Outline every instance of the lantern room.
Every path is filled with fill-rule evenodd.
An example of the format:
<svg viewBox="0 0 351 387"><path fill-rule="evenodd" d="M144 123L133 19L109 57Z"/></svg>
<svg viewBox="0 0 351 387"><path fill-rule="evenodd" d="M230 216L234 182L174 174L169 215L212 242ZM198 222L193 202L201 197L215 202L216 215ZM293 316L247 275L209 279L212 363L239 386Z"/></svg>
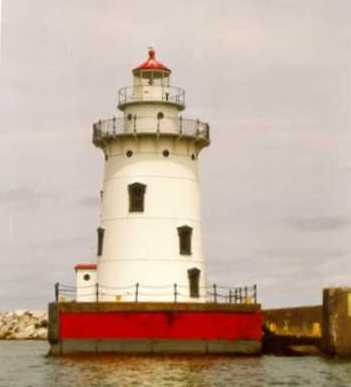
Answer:
<svg viewBox="0 0 351 387"><path fill-rule="evenodd" d="M156 53L154 49L150 48L148 52L148 59L143 63L137 67L133 71L133 83L135 87L144 86L149 86L170 87L170 78L171 70L167 68L164 64L156 60Z"/></svg>
<svg viewBox="0 0 351 387"><path fill-rule="evenodd" d="M185 93L182 89L171 86L170 81L171 70L156 59L156 53L153 48L149 48L147 60L137 67L133 69L133 86L131 87L123 88L119 90L119 102L118 106L120 110L125 111L126 106L131 104L148 102L155 103L164 103L171 104L175 107L177 112L185 109Z"/></svg>

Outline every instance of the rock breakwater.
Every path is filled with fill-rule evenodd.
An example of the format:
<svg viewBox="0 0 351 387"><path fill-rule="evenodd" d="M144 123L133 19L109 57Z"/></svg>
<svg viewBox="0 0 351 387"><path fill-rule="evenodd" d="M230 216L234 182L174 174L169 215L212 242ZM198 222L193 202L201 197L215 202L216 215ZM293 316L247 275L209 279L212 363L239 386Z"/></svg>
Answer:
<svg viewBox="0 0 351 387"><path fill-rule="evenodd" d="M43 340L47 339L47 334L48 320L47 313L42 311L21 311L9 312L0 312L0 339L11 340L25 340L32 339Z"/></svg>

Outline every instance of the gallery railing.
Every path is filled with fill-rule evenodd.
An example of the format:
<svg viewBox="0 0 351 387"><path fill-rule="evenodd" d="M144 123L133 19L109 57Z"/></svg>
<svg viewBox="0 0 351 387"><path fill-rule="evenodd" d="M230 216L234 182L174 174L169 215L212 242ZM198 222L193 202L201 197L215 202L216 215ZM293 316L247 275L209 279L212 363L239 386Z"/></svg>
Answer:
<svg viewBox="0 0 351 387"><path fill-rule="evenodd" d="M139 283L133 285L122 287L112 287L99 284L79 287L55 283L55 302L63 302L76 300L79 291L79 299L94 299L94 302L99 302L105 297L126 297L135 302L139 302L144 298L152 299L154 297L158 299L163 297L168 300L171 299L176 303L191 299L195 300L201 298L206 300L206 302L217 303L242 304L257 304L257 285L237 287L232 287L218 286L216 283L211 286L199 287L198 291L196 295L192 294L189 290L189 285L184 285L176 284L156 287L143 285Z"/></svg>
<svg viewBox="0 0 351 387"><path fill-rule="evenodd" d="M191 137L209 142L210 140L210 129L208 124L199 120L189 119L185 119L181 117L152 117L132 115L128 115L127 117L114 117L110 119L101 120L93 124L93 141L95 145L100 145L102 141L114 138L114 137L125 134L132 134L136 135L141 134L174 134L180 137L185 136Z"/></svg>
<svg viewBox="0 0 351 387"><path fill-rule="evenodd" d="M122 106L128 103L141 102L146 102L150 101L155 102L161 101L175 104L180 105L183 110L185 106L185 90L178 87L166 86L133 86L131 87L125 87L120 89L118 93L118 105Z"/></svg>

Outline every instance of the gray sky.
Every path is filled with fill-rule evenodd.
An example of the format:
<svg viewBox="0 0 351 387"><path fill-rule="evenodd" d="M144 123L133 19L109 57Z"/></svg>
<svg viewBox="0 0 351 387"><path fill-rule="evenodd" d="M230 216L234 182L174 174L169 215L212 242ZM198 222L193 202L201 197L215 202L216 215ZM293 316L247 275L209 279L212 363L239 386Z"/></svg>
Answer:
<svg viewBox="0 0 351 387"><path fill-rule="evenodd" d="M146 58L146 49L151 43L156 47L159 59L173 69L173 84L187 89L187 108L185 116L210 121L212 144L201 156L202 199L205 237L210 279L225 285L258 284L260 300L267 306L320 303L322 286L351 285L351 108L351 2L347 0L230 0L226 1L184 0L171 1L67 0L3 0L0 105L1 120L0 185L0 310L24 307L45 308L47 301L52 299L54 282L74 283L73 265L78 262L94 261L99 213L98 194L101 186L103 163L102 154L91 143L91 122L114 115L118 88L131 84L131 69Z"/></svg>

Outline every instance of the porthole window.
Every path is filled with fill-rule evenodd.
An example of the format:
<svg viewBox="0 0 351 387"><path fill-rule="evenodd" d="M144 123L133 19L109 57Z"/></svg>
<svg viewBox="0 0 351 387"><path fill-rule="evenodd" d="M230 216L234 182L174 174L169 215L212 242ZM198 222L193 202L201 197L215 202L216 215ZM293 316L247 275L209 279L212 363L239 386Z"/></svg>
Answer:
<svg viewBox="0 0 351 387"><path fill-rule="evenodd" d="M139 183L133 183L128 186L129 198L129 212L143 212L144 210L144 198L146 189L146 185Z"/></svg>
<svg viewBox="0 0 351 387"><path fill-rule="evenodd" d="M159 120L164 118L164 113L162 112L158 112L157 116L157 120L158 118Z"/></svg>
<svg viewBox="0 0 351 387"><path fill-rule="evenodd" d="M163 156L165 157L169 157L170 154L169 149L168 151L167 149L163 151Z"/></svg>
<svg viewBox="0 0 351 387"><path fill-rule="evenodd" d="M84 274L83 278L85 281L89 281L91 278L90 274Z"/></svg>
<svg viewBox="0 0 351 387"><path fill-rule="evenodd" d="M127 118L130 122L132 119L132 115L130 112L127 116Z"/></svg>
<svg viewBox="0 0 351 387"><path fill-rule="evenodd" d="M129 150L126 152L126 156L130 158L131 156L132 158L133 152L134 151Z"/></svg>

